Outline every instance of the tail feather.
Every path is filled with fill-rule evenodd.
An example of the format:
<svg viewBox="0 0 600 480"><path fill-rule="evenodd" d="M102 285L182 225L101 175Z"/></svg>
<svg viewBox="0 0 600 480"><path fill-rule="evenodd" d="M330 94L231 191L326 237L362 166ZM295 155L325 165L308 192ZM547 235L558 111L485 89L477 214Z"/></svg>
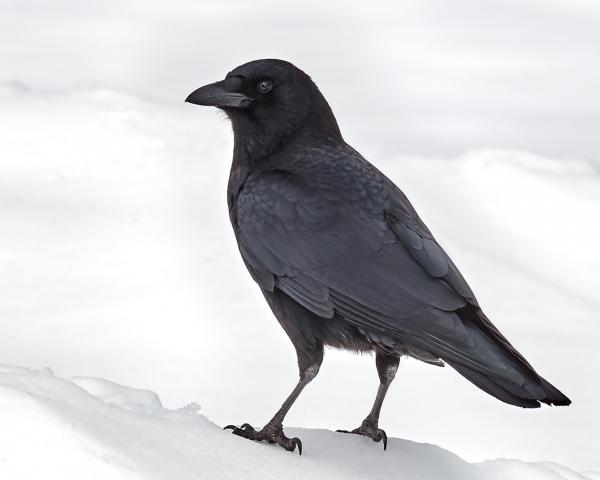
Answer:
<svg viewBox="0 0 600 480"><path fill-rule="evenodd" d="M513 405L525 408L539 408L540 404L537 400L520 397L510 392L485 375L472 369L453 362L448 362L455 370L472 383L487 393L504 402Z"/></svg>
<svg viewBox="0 0 600 480"><path fill-rule="evenodd" d="M568 405L572 402L565 395L539 375L525 359L496 328L478 307L467 307L456 312L473 338L478 353L485 353L471 358L477 358L477 362L463 362L460 357L453 356L449 358L441 355L443 359L463 376L486 392L504 402L526 408L535 408L540 406L540 402L550 405ZM503 368L498 368L499 361Z"/></svg>
<svg viewBox="0 0 600 480"><path fill-rule="evenodd" d="M545 378L540 377L542 384L547 392L547 396L543 399L539 400L549 405L563 406L567 406L571 404L571 400L567 397L555 387L544 379Z"/></svg>

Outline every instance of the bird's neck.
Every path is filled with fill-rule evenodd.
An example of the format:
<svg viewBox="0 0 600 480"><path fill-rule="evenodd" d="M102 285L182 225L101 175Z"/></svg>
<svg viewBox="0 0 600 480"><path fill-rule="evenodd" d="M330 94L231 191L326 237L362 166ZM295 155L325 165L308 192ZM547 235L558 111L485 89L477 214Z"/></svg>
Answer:
<svg viewBox="0 0 600 480"><path fill-rule="evenodd" d="M308 147L312 145L330 141L343 141L337 122L328 103L317 90L313 95L308 109L302 115L299 110L294 113L284 110L277 112L274 116L261 119L249 112L235 110L227 112L232 124L234 136L234 164L244 164L251 169L261 166L273 156L302 139L301 142Z"/></svg>
<svg viewBox="0 0 600 480"><path fill-rule="evenodd" d="M315 147L344 143L338 125L328 104L322 96L318 95L311 107L307 116L297 123L292 120L271 121L268 125L259 123L255 117L243 115L231 117L234 136L234 151L228 187L228 202L231 209L234 200L247 177L255 171L277 169L293 171L298 162L302 162L303 154Z"/></svg>

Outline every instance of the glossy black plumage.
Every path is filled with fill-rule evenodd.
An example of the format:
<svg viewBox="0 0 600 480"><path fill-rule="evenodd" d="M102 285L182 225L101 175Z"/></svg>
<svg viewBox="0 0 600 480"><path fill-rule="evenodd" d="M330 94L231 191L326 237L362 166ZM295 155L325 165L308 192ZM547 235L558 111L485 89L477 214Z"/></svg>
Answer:
<svg viewBox="0 0 600 480"><path fill-rule="evenodd" d="M220 106L232 121L235 143L228 197L231 220L243 259L300 354L306 352L317 351L327 345L397 357L406 354L433 364L447 363L480 388L503 401L523 407L537 407L541 403L568 405L570 400L539 376L485 316L468 284L419 217L408 200L395 184L344 142L330 107L309 77L289 63L277 60L261 60L238 67L223 81L236 95L243 94L249 105L231 108L229 100ZM253 89L256 83L266 78L274 89L264 96Z"/></svg>

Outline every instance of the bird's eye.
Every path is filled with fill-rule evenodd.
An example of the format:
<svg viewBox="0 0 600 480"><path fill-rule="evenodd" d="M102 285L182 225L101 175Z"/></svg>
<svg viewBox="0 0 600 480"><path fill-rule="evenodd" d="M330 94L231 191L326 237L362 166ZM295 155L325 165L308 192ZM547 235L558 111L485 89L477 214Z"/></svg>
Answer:
<svg viewBox="0 0 600 480"><path fill-rule="evenodd" d="M272 90L273 85L272 81L271 81L267 79L262 79L264 80L259 81L257 85L257 89L259 93L267 93Z"/></svg>

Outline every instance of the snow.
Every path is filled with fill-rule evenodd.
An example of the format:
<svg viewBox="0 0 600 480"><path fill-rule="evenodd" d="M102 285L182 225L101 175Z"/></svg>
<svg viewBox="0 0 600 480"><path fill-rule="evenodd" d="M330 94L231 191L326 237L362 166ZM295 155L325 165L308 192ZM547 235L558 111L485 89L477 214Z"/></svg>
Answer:
<svg viewBox="0 0 600 480"><path fill-rule="evenodd" d="M12 468L29 468L28 474L63 468L74 475L86 464L102 478L148 476L171 469L186 478L207 463L216 477L231 460L226 448L232 448L252 466L268 464L299 477L310 466L365 473L365 466L344 464L357 455L365 465L381 463L379 446L320 430L302 430L306 453L299 465L297 457L227 436L197 414L198 405L176 408L199 398L206 416L220 425L246 422L260 425L273 414L295 383L297 372L294 351L241 263L229 226L224 195L232 144L229 124L213 112L183 104L186 90L177 103L145 99L108 88L81 88L64 91L31 88L19 81L0 87L0 350L2 363L27 366L50 365L59 377L41 371L11 370L0 397L2 449ZM456 156L426 157L369 151L369 139L353 133L345 137L400 185L471 284L489 317L545 376L573 399L573 406L528 411L504 405L476 389L449 368L440 369L404 360L383 409L381 424L391 436L436 444L471 462L502 457L519 459L513 479L527 471L529 463L548 459L579 471L599 470L600 426L596 399L600 397L598 348L600 304L596 283L600 269L598 212L600 208L598 163L581 157L567 158L499 149L475 150ZM378 383L372 358L328 351L320 373L291 411L286 424L331 430L356 427L369 410ZM386 468L420 468L428 455L461 469L466 464L442 449L394 439L397 456L385 456ZM478 466L490 475L513 468L511 462ZM537 475L554 475L551 464L532 464ZM122 388L117 384L145 386L149 391ZM209 449L224 446L201 457L200 446ZM99 397L94 401L80 386Z"/></svg>
<svg viewBox="0 0 600 480"><path fill-rule="evenodd" d="M87 377L73 377L71 381L105 403L148 414L152 414L163 410L162 404L157 394L149 390L131 388L104 379Z"/></svg>
<svg viewBox="0 0 600 480"><path fill-rule="evenodd" d="M554 463L527 463L516 460L498 460L476 464L467 463L452 453L436 446L392 438L386 451L369 439L322 430L287 428L288 434L301 437L305 445L302 457L271 445L255 443L232 435L200 414L162 408L157 395L145 390L134 389L101 379L79 379L72 381L55 376L50 369L32 369L0 365L0 457L0 478L15 480L37 480L83 478L94 480L148 479L164 480L257 478L268 479L365 479L418 478L422 480L502 480L594 480L600 473L581 474Z"/></svg>

